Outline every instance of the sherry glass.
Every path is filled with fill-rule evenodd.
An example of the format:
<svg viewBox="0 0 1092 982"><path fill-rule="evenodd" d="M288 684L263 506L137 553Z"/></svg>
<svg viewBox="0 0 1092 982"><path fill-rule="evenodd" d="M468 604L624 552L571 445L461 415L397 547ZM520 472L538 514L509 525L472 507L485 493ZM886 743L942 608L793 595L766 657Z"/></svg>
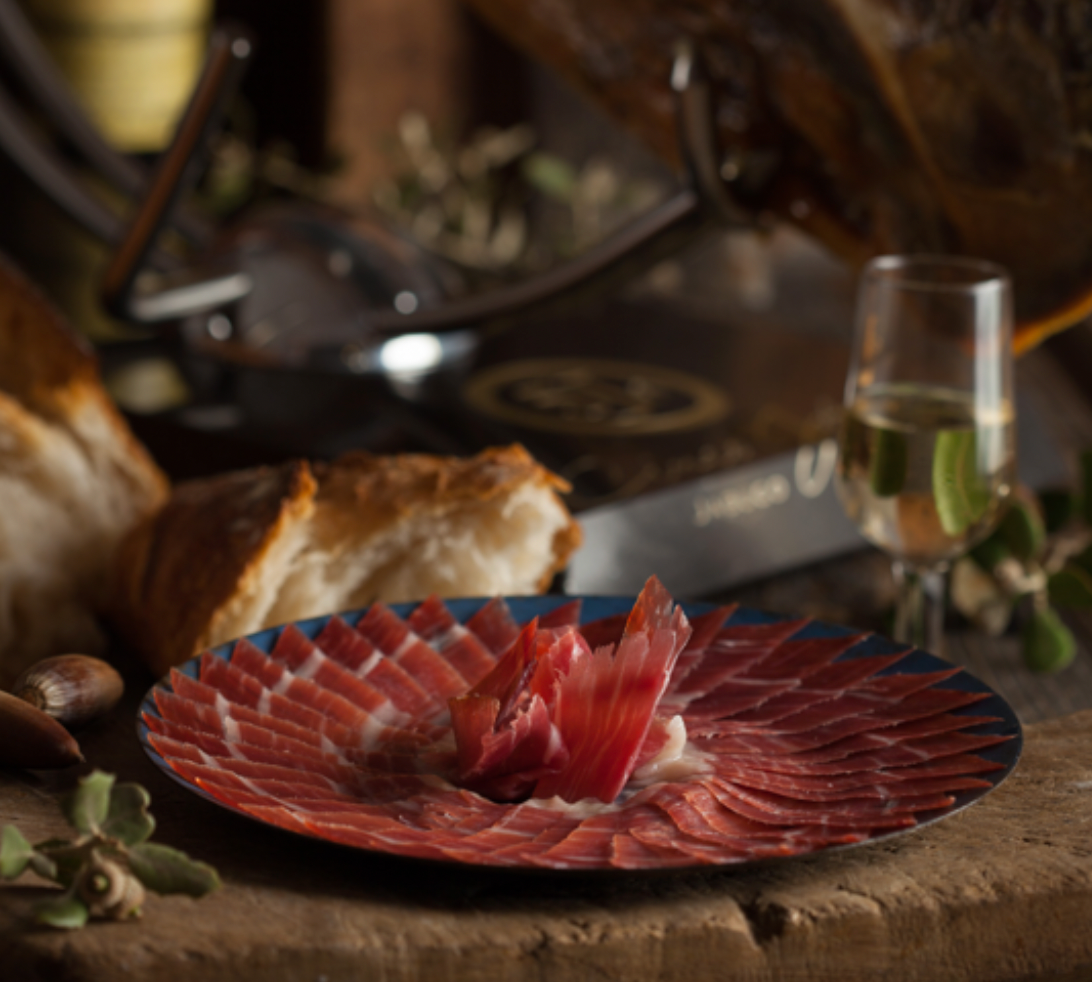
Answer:
<svg viewBox="0 0 1092 982"><path fill-rule="evenodd" d="M866 265L859 285L854 344L847 380L837 479L838 493L847 514L868 540L892 556L897 593L894 639L940 654L943 647L943 614L948 564L993 531L1015 482L1011 287L1005 269L981 260L954 256L881 256Z"/></svg>

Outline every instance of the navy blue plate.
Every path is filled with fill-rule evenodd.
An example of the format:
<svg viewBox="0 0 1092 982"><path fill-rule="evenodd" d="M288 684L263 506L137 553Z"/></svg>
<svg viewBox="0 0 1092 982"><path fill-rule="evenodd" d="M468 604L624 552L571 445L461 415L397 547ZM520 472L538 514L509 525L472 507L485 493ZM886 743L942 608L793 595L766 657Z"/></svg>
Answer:
<svg viewBox="0 0 1092 982"><path fill-rule="evenodd" d="M975 803L1002 783L1016 767L1024 742L1019 721L1007 702L971 674L963 671L933 687L986 695L974 705L955 711L958 716L995 717L995 721L971 727L960 733L1006 736L1005 741L974 753L1001 766L997 770L976 776L989 783L988 787L954 793L955 802L946 808L917 815L917 826L877 832L861 843L824 847L784 859L855 847L910 832L950 816ZM161 718L154 697L158 689L172 690L169 679L163 679L145 695L138 718L138 737L147 755L168 777L205 799L247 818L264 821L219 799L177 773L152 745L145 716ZM521 625L575 599L567 596L506 597L513 616ZM954 667L934 656L916 648L878 675L930 673ZM628 612L634 605L633 597L582 597L581 623ZM873 634L853 646L838 660L895 654L906 648ZM850 628L811 620L792 636L794 640L853 636L861 633ZM309 639L318 635L334 615L354 624L368 609L364 608L300 621L295 624ZM789 619L746 608L736 608L727 625L759 625ZM446 600L447 607L460 622L465 622L489 600L485 598ZM273 627L247 636L263 653L271 651L283 627ZM683 608L691 618L713 609L711 604L683 603ZM192 678L198 678L200 658L191 659L177 669ZM212 649L215 656L230 660L235 640ZM731 863L732 868L785 861L779 858ZM417 604L391 605L399 616L406 617ZM682 869L708 870L711 866L697 862ZM517 865L512 869L541 872L539 866ZM387 854L414 856L394 845ZM450 865L466 865L453 860ZM325 839L316 833L311 838Z"/></svg>

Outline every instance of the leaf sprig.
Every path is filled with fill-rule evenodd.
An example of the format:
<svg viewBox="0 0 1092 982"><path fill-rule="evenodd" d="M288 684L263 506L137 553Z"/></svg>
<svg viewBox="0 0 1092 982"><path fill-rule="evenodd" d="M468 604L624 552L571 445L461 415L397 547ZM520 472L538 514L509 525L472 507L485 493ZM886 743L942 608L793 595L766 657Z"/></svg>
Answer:
<svg viewBox="0 0 1092 982"><path fill-rule="evenodd" d="M36 919L43 924L70 929L82 927L92 917L118 920L140 916L146 888L160 894L183 893L198 898L220 887L219 875L210 865L192 860L180 850L149 842L156 822L148 811L150 795L136 783L115 784L115 776L97 770L79 781L78 788L60 802L64 815L77 834L75 840L53 839L32 845L14 825L5 826L0 834L0 879L16 879L28 868L41 877L62 885L64 892L41 903L36 909Z"/></svg>
<svg viewBox="0 0 1092 982"><path fill-rule="evenodd" d="M1022 651L1025 664L1034 671L1055 672L1071 664L1076 652L1076 639L1058 614L1058 608L1092 609L1092 451L1081 456L1082 487L1078 492L1048 491L1037 496L1025 488L1019 488L997 530L954 567L952 581L952 604L986 633L997 635L1005 631L1019 602L1027 598L1031 609L1022 629Z"/></svg>

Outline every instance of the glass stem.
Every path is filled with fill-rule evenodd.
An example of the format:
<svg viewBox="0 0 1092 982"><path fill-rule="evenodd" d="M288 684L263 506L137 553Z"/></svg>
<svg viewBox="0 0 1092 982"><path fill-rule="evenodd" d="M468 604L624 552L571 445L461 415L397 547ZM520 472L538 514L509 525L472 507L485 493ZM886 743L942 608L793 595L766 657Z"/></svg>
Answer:
<svg viewBox="0 0 1092 982"><path fill-rule="evenodd" d="M947 565L921 568L908 565L896 560L892 563L897 593L894 639L942 656L944 651L944 617Z"/></svg>

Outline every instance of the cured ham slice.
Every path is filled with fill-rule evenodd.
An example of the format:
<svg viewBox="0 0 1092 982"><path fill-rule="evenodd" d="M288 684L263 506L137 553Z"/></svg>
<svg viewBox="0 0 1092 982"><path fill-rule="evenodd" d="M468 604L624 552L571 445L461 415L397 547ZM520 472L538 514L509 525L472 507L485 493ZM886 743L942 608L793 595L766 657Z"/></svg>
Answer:
<svg viewBox="0 0 1092 982"><path fill-rule="evenodd" d="M455 619L439 597L433 595L415 609L406 622L410 629L442 654L470 685L475 685L495 667L496 658L477 637Z"/></svg>
<svg viewBox="0 0 1092 982"><path fill-rule="evenodd" d="M468 682L453 666L422 640L384 604L376 602L357 624L356 629L363 637L407 672L435 699L442 701L466 693Z"/></svg>
<svg viewBox="0 0 1092 982"><path fill-rule="evenodd" d="M535 797L559 796L570 803L592 797L608 803L615 800L631 775L676 661L691 634L688 620L655 578L649 582L638 599L617 649L601 648L572 661L567 673L558 677L552 717L569 752L568 762L556 773L543 777L535 787Z"/></svg>
<svg viewBox="0 0 1092 982"><path fill-rule="evenodd" d="M563 870L684 868L727 865L801 855L911 829L989 791L1012 761L1003 745L1017 729L1002 730L997 700L958 672L861 635L799 620L776 621L728 608L707 610L690 621L658 582L651 580L631 610L581 624L582 606L576 601L546 604L542 617L518 624L503 599L488 600L463 624L434 596L400 616L378 603L354 625L332 616L312 639L290 624L265 651L244 638L224 658L208 652L190 667L198 677L176 670L148 703L146 742L165 768L225 806L285 830L358 848L450 862Z"/></svg>
<svg viewBox="0 0 1092 982"><path fill-rule="evenodd" d="M436 699L399 665L387 658L339 617L333 617L315 639L315 645L331 658L387 696L398 709L414 717L431 717L442 710L442 702Z"/></svg>
<svg viewBox="0 0 1092 982"><path fill-rule="evenodd" d="M513 618L506 602L501 598L494 598L488 602L467 621L466 627L496 657L501 656L515 640L520 632L520 627Z"/></svg>

